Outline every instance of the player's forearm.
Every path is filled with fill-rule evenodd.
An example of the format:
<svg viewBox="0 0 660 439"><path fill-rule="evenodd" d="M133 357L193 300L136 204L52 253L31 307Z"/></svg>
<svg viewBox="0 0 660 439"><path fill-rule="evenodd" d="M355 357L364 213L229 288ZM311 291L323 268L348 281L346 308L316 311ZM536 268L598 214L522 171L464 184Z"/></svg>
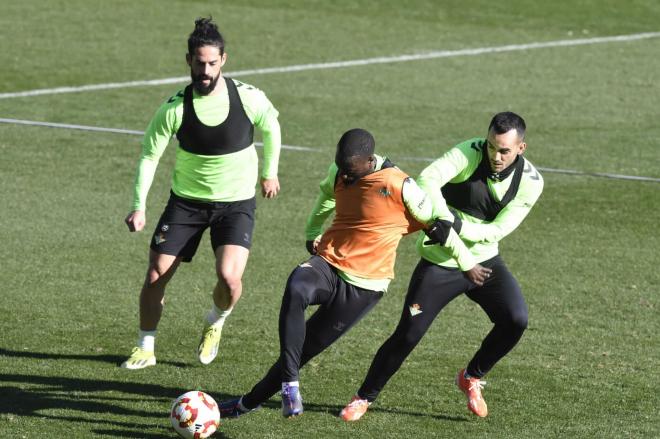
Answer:
<svg viewBox="0 0 660 439"><path fill-rule="evenodd" d="M315 201L313 208L306 221L305 234L307 240L313 240L322 234L323 225L325 221L335 209L334 186L338 170L336 165L333 162L328 169L328 173L324 179L319 183L319 193Z"/></svg>
<svg viewBox="0 0 660 439"><path fill-rule="evenodd" d="M444 226L450 228L446 240L442 245L448 249L462 271L470 270L477 262L465 244L451 226L454 220L454 216L449 209L440 190L441 184L444 179L439 176L434 176L428 172L419 178L422 180L420 191L427 197L429 208L422 212L413 204L412 208L407 206L412 201L418 201L419 195L415 198L411 198L407 203L404 189L404 201L409 210L417 220L423 223L428 224L438 219L445 221Z"/></svg>
<svg viewBox="0 0 660 439"><path fill-rule="evenodd" d="M133 203L132 210L135 211L137 210L146 211L146 201L149 190L154 178L158 162L144 157L141 158L138 164L134 188Z"/></svg>
<svg viewBox="0 0 660 439"><path fill-rule="evenodd" d="M433 217L449 221L453 221L453 216L450 211L442 194L441 188L458 173L455 164L444 157L437 160L431 165L422 171L417 181L422 190L427 194L431 203L433 210Z"/></svg>
<svg viewBox="0 0 660 439"><path fill-rule="evenodd" d="M445 247L450 250L451 255L457 262L458 267L463 271L469 270L475 266L477 262L472 254L458 234L452 229L448 235Z"/></svg>
<svg viewBox="0 0 660 439"><path fill-rule="evenodd" d="M404 180L402 188L402 197L406 208L413 217L419 222L427 225L431 223L434 218L433 211L433 206L427 193L418 186L414 179L409 177Z"/></svg>
<svg viewBox="0 0 660 439"><path fill-rule="evenodd" d="M421 188L428 196L434 211L436 210L436 206L447 205L442 195L439 183L433 178L427 175L420 175L417 180L418 183Z"/></svg>
<svg viewBox="0 0 660 439"><path fill-rule="evenodd" d="M261 176L266 179L278 177L278 167L281 148L281 132L279 123L276 116L269 116L261 127L263 142L263 155L264 161Z"/></svg>
<svg viewBox="0 0 660 439"><path fill-rule="evenodd" d="M514 206L508 205L492 222L486 223L475 223L467 221L463 221L460 233L461 238L471 242L493 243L498 242L511 233L519 226L530 211L532 207Z"/></svg>
<svg viewBox="0 0 660 439"><path fill-rule="evenodd" d="M498 242L509 234L513 232L520 222L507 224L506 226L494 223L486 224L471 223L466 221L464 221L461 229L460 236L470 242L493 243Z"/></svg>
<svg viewBox="0 0 660 439"><path fill-rule="evenodd" d="M437 245L442 246L456 262L462 271L470 270L477 262L465 244L455 231L455 224L449 221L443 220L436 220L423 231L429 238L424 240L424 246Z"/></svg>
<svg viewBox="0 0 660 439"><path fill-rule="evenodd" d="M327 197L323 192L320 193L316 200L313 208L307 219L305 229L305 236L306 240L314 240L323 233L323 225L327 218L334 212L335 206L335 199Z"/></svg>

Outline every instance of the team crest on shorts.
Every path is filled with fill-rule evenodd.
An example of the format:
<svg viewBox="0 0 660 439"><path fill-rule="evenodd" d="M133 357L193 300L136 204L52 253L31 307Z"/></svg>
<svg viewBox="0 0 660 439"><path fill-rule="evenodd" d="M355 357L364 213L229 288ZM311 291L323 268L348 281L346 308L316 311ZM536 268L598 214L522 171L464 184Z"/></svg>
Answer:
<svg viewBox="0 0 660 439"><path fill-rule="evenodd" d="M154 236L154 241L156 245L158 245L166 241L165 237L163 233L159 233L159 234Z"/></svg>
<svg viewBox="0 0 660 439"><path fill-rule="evenodd" d="M422 313L423 312L419 304L414 304L410 306L409 305L409 309L411 316L415 316Z"/></svg>

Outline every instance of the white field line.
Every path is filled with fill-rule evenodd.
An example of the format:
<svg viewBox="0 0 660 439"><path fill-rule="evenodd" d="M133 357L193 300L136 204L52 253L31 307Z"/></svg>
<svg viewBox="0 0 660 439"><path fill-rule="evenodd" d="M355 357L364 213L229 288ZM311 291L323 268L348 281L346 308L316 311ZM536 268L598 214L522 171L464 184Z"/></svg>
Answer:
<svg viewBox="0 0 660 439"><path fill-rule="evenodd" d="M317 63L236 71L226 73L232 77L278 73L284 73L371 65L455 57L507 52L522 51L547 48L588 45L618 42L626 42L660 37L660 31L643 33L614 36L540 42L468 49L435 51L424 53L371 58L323 63ZM152 86L183 83L190 81L189 75L155 80L146 80L112 83L30 90L18 92L0 93L0 99L89 91L144 86Z"/></svg>
<svg viewBox="0 0 660 439"><path fill-rule="evenodd" d="M549 168L536 166L536 168L540 171L548 173L555 173L572 175L585 176L600 177L613 179L638 181L653 182L660 182L660 178L641 176L636 176L608 173L598 173L588 172L566 169ZM403 156L399 159L407 161L413 161L432 162L435 158Z"/></svg>
<svg viewBox="0 0 660 439"><path fill-rule="evenodd" d="M66 129L87 131L100 132L135 135L142 136L144 135L144 131L100 127L81 125L58 123L34 121L5 118L0 118L0 123L24 125L45 127ZM300 151L315 152L319 149L309 147L289 145L282 145L282 149ZM255 145L262 146L263 144L259 142L255 142Z"/></svg>
<svg viewBox="0 0 660 439"><path fill-rule="evenodd" d="M141 136L144 135L144 131L89 126L81 125L57 123L33 121L16 119L0 118L0 123L15 124L33 126L67 129L88 131L135 135ZM601 177L622 180L628 180L650 182L660 182L660 178L641 176L635 176L606 173L593 173L573 170L538 167L536 168L543 172L585 176ZM282 149L288 150L310 152L322 152L322 149L312 147L288 145L282 145ZM436 158L420 157L400 156L401 161L417 161L432 162ZM263 146L263 143L256 142L256 146Z"/></svg>

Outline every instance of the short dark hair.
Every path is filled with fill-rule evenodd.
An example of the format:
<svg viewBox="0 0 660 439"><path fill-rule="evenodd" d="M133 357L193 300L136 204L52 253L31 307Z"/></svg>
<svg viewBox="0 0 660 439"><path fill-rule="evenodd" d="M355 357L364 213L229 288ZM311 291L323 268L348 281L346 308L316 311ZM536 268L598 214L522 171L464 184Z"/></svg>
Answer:
<svg viewBox="0 0 660 439"><path fill-rule="evenodd" d="M337 145L336 158L344 160L356 156L365 157L373 155L375 148L375 141L373 136L366 130L358 128L354 128L345 132L340 139Z"/></svg>
<svg viewBox="0 0 660 439"><path fill-rule="evenodd" d="M526 126L524 119L515 113L511 112L500 112L493 117L489 126L489 132L493 131L496 134L503 134L515 128L521 140L523 140L525 136Z"/></svg>
<svg viewBox="0 0 660 439"><path fill-rule="evenodd" d="M188 42L188 53L192 56L197 48L204 46L214 46L219 49L220 55L224 54L225 41L218 29L217 25L212 21L212 17L207 18L199 18L195 20L195 30L189 35Z"/></svg>

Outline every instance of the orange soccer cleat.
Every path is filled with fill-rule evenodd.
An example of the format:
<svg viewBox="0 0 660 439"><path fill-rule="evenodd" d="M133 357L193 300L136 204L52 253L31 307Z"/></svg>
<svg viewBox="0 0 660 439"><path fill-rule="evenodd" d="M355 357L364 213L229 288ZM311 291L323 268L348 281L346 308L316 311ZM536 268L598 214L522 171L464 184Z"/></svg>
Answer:
<svg viewBox="0 0 660 439"><path fill-rule="evenodd" d="M488 413L487 405L481 394L481 390L486 383L478 378L465 378L465 369L461 369L456 376L456 384L461 391L467 396L468 401L467 406L470 411L480 417L486 417Z"/></svg>
<svg viewBox="0 0 660 439"><path fill-rule="evenodd" d="M371 403L365 399L361 399L359 396L355 395L351 400L347 406L342 409L339 416L345 421L357 421L367 412L368 408Z"/></svg>

